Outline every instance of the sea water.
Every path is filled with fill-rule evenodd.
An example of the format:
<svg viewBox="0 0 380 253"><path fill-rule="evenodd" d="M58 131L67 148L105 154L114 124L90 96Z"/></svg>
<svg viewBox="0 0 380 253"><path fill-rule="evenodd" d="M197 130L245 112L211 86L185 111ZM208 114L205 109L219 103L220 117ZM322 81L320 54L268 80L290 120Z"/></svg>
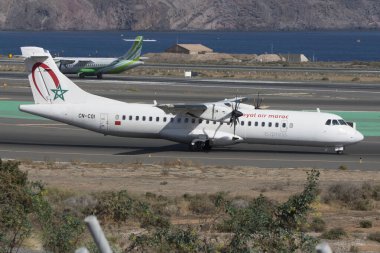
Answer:
<svg viewBox="0 0 380 253"><path fill-rule="evenodd" d="M101 31L55 31L37 32L15 31L0 31L0 54L5 55L11 53L16 55L20 53L20 46L38 46L48 49L53 55L66 56L118 57L124 54L133 43L129 40L135 38L138 34L149 40L143 43L143 54L150 52L161 52L177 43L203 44L217 52L244 54L280 53L285 54L303 54L313 61L380 61L380 31L329 31L295 32L181 32L175 31L171 32Z"/></svg>

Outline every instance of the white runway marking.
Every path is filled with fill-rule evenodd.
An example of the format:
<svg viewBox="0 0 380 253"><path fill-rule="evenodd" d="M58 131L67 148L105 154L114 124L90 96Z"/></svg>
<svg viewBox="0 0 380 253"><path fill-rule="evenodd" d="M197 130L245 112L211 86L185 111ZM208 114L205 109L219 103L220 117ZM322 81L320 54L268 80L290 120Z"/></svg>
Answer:
<svg viewBox="0 0 380 253"><path fill-rule="evenodd" d="M175 155L177 156L159 155L146 154L142 155L125 155L124 157L140 157L149 158L172 159L195 159L199 161L204 160L230 160L259 161L268 161L289 162L294 162L294 159L284 159L262 158L253 158L219 157L188 156L181 156ZM63 155L67 155L90 156L97 156L116 157L120 157L122 158L123 156L111 154L103 153L95 153L73 152L64 152L42 151L15 150L9 149L3 149L5 150L0 150L0 152L24 153L35 154L40 154ZM360 164L359 159L353 160L337 160L315 159L301 159L297 162L319 162L335 164L337 163L352 164ZM365 161L366 164L380 164L380 161Z"/></svg>
<svg viewBox="0 0 380 253"><path fill-rule="evenodd" d="M258 87L236 86L225 86L215 85L193 84L189 84L169 82L156 82L140 81L142 82L136 81L127 81L111 80L107 81L91 80L100 84L115 83L123 83L127 85L130 84L136 85L159 86L183 87L209 88L221 88L233 90L240 89L244 89L253 90L257 91L257 89L274 90L279 91L277 90L286 91L294 91L303 92L307 91L324 92L350 93L373 94L380 94L380 91L363 91L357 90L353 91L338 89L333 90L329 89L321 89L299 88L283 88L277 87L273 88L263 87ZM256 83L260 84L265 82L259 81L255 82L247 81L245 82L250 83ZM271 84L278 82L266 81L266 83ZM82 81L83 82L89 84L93 82ZM294 82L289 82L289 84L294 84ZM241 81L236 81L237 84ZM302 84L308 84L306 83L299 83ZM204 80L198 80L201 81L206 81Z"/></svg>

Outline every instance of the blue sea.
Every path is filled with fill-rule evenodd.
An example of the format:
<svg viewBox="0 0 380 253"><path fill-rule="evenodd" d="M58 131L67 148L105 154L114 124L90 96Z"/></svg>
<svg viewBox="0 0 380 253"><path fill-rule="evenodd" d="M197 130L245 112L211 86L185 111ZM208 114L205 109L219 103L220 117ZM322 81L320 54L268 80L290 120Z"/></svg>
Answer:
<svg viewBox="0 0 380 253"><path fill-rule="evenodd" d="M216 52L252 54L275 53L304 53L310 60L321 61L380 61L380 31L333 31L311 32L141 32L119 31L57 31L39 32L11 31L0 31L0 54L4 55L11 53L16 55L20 53L19 46L39 46L48 49L53 55L72 56L115 57L120 56L126 52L132 43L122 39L132 39L139 35L143 35L144 39L157 40L154 42L143 42L143 53L154 52L162 52L176 43L199 43L211 48Z"/></svg>

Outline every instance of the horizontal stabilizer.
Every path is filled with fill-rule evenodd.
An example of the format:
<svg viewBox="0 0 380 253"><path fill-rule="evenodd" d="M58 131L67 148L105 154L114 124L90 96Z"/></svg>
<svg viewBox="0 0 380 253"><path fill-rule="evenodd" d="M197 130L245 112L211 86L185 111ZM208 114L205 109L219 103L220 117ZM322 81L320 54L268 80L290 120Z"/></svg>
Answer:
<svg viewBox="0 0 380 253"><path fill-rule="evenodd" d="M50 55L49 51L39 47L21 47L22 56L26 58L31 58L29 57L37 56L39 57L44 56L49 57ZM45 59L47 59L46 57Z"/></svg>

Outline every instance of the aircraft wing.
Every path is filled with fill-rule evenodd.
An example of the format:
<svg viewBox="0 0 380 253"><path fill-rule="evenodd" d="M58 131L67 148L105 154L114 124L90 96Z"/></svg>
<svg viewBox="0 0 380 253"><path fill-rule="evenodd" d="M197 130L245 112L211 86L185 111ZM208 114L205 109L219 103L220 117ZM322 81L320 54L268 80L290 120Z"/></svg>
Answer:
<svg viewBox="0 0 380 253"><path fill-rule="evenodd" d="M94 61L90 60L79 60L78 63L81 64L94 63Z"/></svg>
<svg viewBox="0 0 380 253"><path fill-rule="evenodd" d="M75 62L75 60L69 60L57 59L59 60L55 59L55 62L58 63L65 65L71 64Z"/></svg>
<svg viewBox="0 0 380 253"><path fill-rule="evenodd" d="M217 102L200 103L192 104L179 103L177 104L159 104L155 106L169 113L178 113L180 112L194 115L198 115L203 113L204 112L208 109L213 108L215 108L215 106L222 106L222 107L226 106L230 107L230 105L226 105L226 103L237 103L235 102L241 103L247 100L247 98L245 97L237 97L235 98L222 100Z"/></svg>
<svg viewBox="0 0 380 253"><path fill-rule="evenodd" d="M234 103L238 102L241 103L246 101L249 99L246 97L234 97L236 98L226 99L216 102L219 103Z"/></svg>
<svg viewBox="0 0 380 253"><path fill-rule="evenodd" d="M81 64L94 63L92 60L78 60L78 61L74 59L54 59L56 63L59 63L65 65L72 64L76 62L79 64Z"/></svg>
<svg viewBox="0 0 380 253"><path fill-rule="evenodd" d="M163 110L168 113L178 113L180 112L185 113L189 113L191 114L204 112L209 107L205 104L186 104L180 103L182 104L159 104L155 106Z"/></svg>

